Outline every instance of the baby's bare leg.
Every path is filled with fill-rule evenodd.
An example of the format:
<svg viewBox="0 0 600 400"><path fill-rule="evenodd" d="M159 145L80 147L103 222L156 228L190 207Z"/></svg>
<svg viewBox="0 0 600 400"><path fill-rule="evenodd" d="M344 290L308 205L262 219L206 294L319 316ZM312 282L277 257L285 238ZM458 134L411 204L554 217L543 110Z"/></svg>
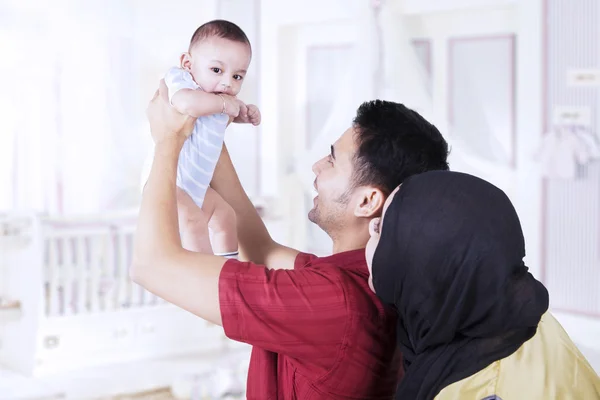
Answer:
<svg viewBox="0 0 600 400"><path fill-rule="evenodd" d="M212 234L211 239L212 247L215 253L223 255L233 253L237 253L238 249L238 243L236 221L236 216L232 207L215 191L209 187L206 194L202 208L208 218L208 226Z"/></svg>
<svg viewBox="0 0 600 400"><path fill-rule="evenodd" d="M210 237L208 227L209 218L203 210L195 204L191 197L181 188L177 187L178 218L181 238L183 247L188 250L198 252L209 254L213 253L210 241Z"/></svg>

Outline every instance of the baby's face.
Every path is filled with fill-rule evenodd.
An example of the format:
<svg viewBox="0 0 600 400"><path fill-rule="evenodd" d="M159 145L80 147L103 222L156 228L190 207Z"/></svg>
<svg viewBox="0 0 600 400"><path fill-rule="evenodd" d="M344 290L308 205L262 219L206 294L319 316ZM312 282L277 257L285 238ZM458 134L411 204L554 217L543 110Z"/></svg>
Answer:
<svg viewBox="0 0 600 400"><path fill-rule="evenodd" d="M251 60L251 52L250 47L246 44L216 37L200 41L192 47L190 53L182 56L182 67L191 73L195 81L204 91L212 93L223 93L234 96L238 94L240 90Z"/></svg>

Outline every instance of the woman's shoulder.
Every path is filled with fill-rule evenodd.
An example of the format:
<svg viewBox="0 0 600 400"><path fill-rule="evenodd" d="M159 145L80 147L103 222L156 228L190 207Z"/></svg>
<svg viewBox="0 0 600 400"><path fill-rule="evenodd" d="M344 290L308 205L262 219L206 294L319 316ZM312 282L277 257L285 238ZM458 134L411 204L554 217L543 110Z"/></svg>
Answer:
<svg viewBox="0 0 600 400"><path fill-rule="evenodd" d="M451 385L441 391L435 400L464 399L492 399L496 398L505 400L525 398L530 399L571 398L600 399L600 379L557 320L549 312L543 315L535 335L521 346L516 352L505 358L497 361L475 374Z"/></svg>

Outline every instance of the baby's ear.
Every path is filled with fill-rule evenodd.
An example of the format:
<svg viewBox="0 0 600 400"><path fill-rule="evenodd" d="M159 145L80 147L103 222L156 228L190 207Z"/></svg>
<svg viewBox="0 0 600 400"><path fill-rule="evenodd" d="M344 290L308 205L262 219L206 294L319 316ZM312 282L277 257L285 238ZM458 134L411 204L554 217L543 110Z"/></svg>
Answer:
<svg viewBox="0 0 600 400"><path fill-rule="evenodd" d="M180 56L180 66L181 68L187 70L185 71L191 72L192 61L191 56L187 51Z"/></svg>

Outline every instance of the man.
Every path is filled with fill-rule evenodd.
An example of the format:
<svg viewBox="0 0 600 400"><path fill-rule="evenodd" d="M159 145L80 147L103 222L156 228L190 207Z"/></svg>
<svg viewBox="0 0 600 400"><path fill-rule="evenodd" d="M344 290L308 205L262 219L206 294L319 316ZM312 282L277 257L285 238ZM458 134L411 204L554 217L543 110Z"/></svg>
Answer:
<svg viewBox="0 0 600 400"><path fill-rule="evenodd" d="M331 147L330 154L314 164L316 196L309 218L333 239L333 256L322 258L302 253L273 241L241 185L225 147L210 185L235 209L241 258L253 262L245 262L187 251L182 248L178 230L175 180L178 154L195 121L177 113L168 103L163 82L148 108L148 117L156 146L153 166L144 192L139 218L131 276L135 282L168 301L224 328L225 333L229 338L253 345L247 388L247 399L380 399L392 397L397 383L399 364L395 346L395 313L382 305L369 288L364 249L369 237L368 226L371 219L380 215L386 196L408 176L434 169L447 169L447 144L437 129L418 114L400 104L380 101L364 103L358 110L354 123Z"/></svg>

